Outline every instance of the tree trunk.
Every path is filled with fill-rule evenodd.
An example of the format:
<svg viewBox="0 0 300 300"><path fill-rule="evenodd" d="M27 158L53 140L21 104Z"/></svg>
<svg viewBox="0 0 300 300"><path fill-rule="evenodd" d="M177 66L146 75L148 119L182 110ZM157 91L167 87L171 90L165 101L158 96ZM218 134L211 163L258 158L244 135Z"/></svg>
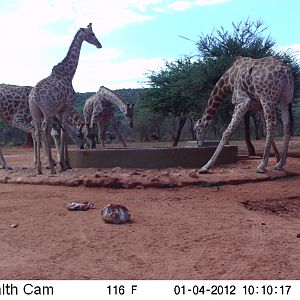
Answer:
<svg viewBox="0 0 300 300"><path fill-rule="evenodd" d="M177 146L181 135L182 130L185 124L187 117L186 115L184 116L179 119L179 124L176 135L173 141L173 145L171 146L175 147Z"/></svg>
<svg viewBox="0 0 300 300"><path fill-rule="evenodd" d="M195 122L190 116L189 120L190 118L190 129L192 140L196 140L196 135L194 129Z"/></svg>
<svg viewBox="0 0 300 300"><path fill-rule="evenodd" d="M290 102L289 106L289 110L290 124L290 132L291 136L294 136L294 120L292 110L292 105Z"/></svg>
<svg viewBox="0 0 300 300"><path fill-rule="evenodd" d="M244 116L244 126L245 140L247 147L249 155L254 156L256 155L254 146L253 145L251 142L250 133L250 112L248 111Z"/></svg>
<svg viewBox="0 0 300 300"><path fill-rule="evenodd" d="M254 113L256 114L252 114L252 117L255 129L255 138L256 140L260 140L261 139L260 130L260 119L258 115L259 114Z"/></svg>
<svg viewBox="0 0 300 300"><path fill-rule="evenodd" d="M32 135L28 133L25 141L22 146L25 147L33 147L33 144Z"/></svg>

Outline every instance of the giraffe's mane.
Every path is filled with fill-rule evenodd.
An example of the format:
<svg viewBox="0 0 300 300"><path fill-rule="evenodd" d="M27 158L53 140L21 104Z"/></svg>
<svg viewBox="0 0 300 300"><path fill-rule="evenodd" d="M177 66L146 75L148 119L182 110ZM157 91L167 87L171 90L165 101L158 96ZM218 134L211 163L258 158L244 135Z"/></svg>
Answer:
<svg viewBox="0 0 300 300"><path fill-rule="evenodd" d="M67 53L63 60L57 64L52 68L52 75L56 74L56 75L60 72L62 72L63 73L61 69L64 65L71 54L71 50L75 44L78 37L81 32L81 29L79 29L76 33L70 45Z"/></svg>
<svg viewBox="0 0 300 300"><path fill-rule="evenodd" d="M122 97L115 93L115 92L104 86L101 86L99 90L102 91L100 90L105 90L107 92L112 96L117 98L119 100L125 105L126 105L126 103Z"/></svg>

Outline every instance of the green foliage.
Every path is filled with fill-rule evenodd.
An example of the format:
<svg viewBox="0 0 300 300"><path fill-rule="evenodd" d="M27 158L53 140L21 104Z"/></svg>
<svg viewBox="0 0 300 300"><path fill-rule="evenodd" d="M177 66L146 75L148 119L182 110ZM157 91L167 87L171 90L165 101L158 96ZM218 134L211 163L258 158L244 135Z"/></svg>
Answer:
<svg viewBox="0 0 300 300"><path fill-rule="evenodd" d="M185 56L185 58L177 60L173 62L166 62L165 69L157 73L153 72L149 75L149 83L151 87L147 91L144 98L145 100L145 105L153 112L166 116L169 114L178 117L185 115L194 110L198 107L199 97L199 93L202 85L199 81L199 70L197 62L193 62L191 58Z"/></svg>
<svg viewBox="0 0 300 300"><path fill-rule="evenodd" d="M260 58L275 54L273 49L275 42L270 37L264 38L263 34L267 28L263 26L263 22L260 20L253 22L248 19L237 23L232 22L233 29L232 33L222 27L218 30L206 35L202 34L196 44L200 55L203 59L220 58L232 59L227 61L229 66L237 56L245 56L255 58Z"/></svg>
<svg viewBox="0 0 300 300"><path fill-rule="evenodd" d="M281 52L275 51L275 41L269 36L265 35L266 28L261 20L253 22L248 19L236 23L232 23L232 31L226 30L222 27L209 34L201 34L196 44L199 54L198 59L193 59L189 57L185 57L172 62L166 62L165 67L158 72L153 72L148 76L149 80L150 88L145 95L145 103L152 113L160 113L166 117L171 115L179 121L183 115L199 115L203 110L212 88L237 57L244 56L255 58L260 58L273 55L278 57L292 69L295 81L295 95L298 96L300 75L300 68L295 55L291 52ZM217 112L215 117L214 124L215 132L226 127L231 118L233 106L228 98L223 104Z"/></svg>

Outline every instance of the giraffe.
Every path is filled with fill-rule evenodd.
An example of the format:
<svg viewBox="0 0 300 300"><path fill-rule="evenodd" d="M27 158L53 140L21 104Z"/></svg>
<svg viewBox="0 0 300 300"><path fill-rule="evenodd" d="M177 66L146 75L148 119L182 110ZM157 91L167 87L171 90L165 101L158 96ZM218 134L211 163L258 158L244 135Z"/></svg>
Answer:
<svg viewBox="0 0 300 300"><path fill-rule="evenodd" d="M74 142L78 149L84 149L84 145L86 144L86 127L85 125L83 116L73 107L70 108L70 113L67 122L67 131L69 136L73 142ZM51 137L52 135L57 150L58 156L58 160L61 160L59 159L60 147L60 142L59 138L61 131L62 127L63 127L59 119L55 118L54 121L53 127L51 131Z"/></svg>
<svg viewBox="0 0 300 300"><path fill-rule="evenodd" d="M118 95L109 89L103 86L101 86L98 91L92 96L86 100L83 111L84 116L86 124L89 124L90 128L95 128L97 123L98 127L99 141L103 142L102 143L103 147L105 147L104 142L104 126L106 121L110 121L119 139L126 148L127 146L121 135L118 130L116 122L114 118L114 106L117 106L122 113L127 118L129 126L132 128L133 126L133 112L134 104L131 105L127 103ZM96 144L92 144L89 148L96 148Z"/></svg>
<svg viewBox="0 0 300 300"><path fill-rule="evenodd" d="M0 119L9 126L20 129L25 132L30 134L34 137L34 127L32 123L32 118L30 112L28 99L32 86L21 86L5 84L0 84ZM85 141L83 134L83 130L84 118L74 109L72 109L68 122L70 136L72 140L78 148L83 148ZM58 132L54 128L58 126L54 121L54 127L51 131L52 136L59 154L59 149L60 147L58 137ZM3 168L10 171L12 169L6 162L0 149L0 163ZM45 162L49 164L47 157Z"/></svg>
<svg viewBox="0 0 300 300"><path fill-rule="evenodd" d="M30 91L32 87L28 86L23 86L21 87L12 85L0 84L0 118L9 126L18 128L28 133L33 134L34 130L33 126L31 124L31 118L29 110L28 101L28 96ZM6 162L4 158L1 149L0 151L0 163L3 169L8 170L12 169Z"/></svg>
<svg viewBox="0 0 300 300"><path fill-rule="evenodd" d="M98 48L102 47L95 35L92 29L91 23L85 28L80 28L75 35L65 58L58 64L53 67L50 75L36 84L31 91L29 95L29 105L35 129L34 155L36 164L35 169L37 174L42 174L42 168L40 158L40 149L38 146L41 139L42 121L43 119L43 128L45 140L45 152L49 158L49 165L52 175L56 173L53 163L49 139L50 131L52 127L54 116L58 117L61 121L62 125L65 130L61 130L61 141L60 160L61 172L71 168L69 163L66 131L68 131L67 121L73 104L75 99L75 92L72 85L72 80L75 74L79 60L80 52L83 41L87 42L94 45Z"/></svg>
<svg viewBox="0 0 300 300"><path fill-rule="evenodd" d="M208 127L212 120L212 116L228 94L232 94L232 102L235 106L231 121L229 125L223 134L220 142L211 159L200 169L199 173L208 173L209 169L214 165L225 144L228 142L231 135L235 130L246 112L254 108L258 110L262 110L266 125L266 142L262 159L256 170L259 174L267 172L266 167L268 163L269 154L271 145L276 148L273 138L276 122L276 115L275 108L278 100L282 113L282 118L284 130L284 142L282 154L275 167L276 170L281 170L286 162L288 147L290 136L290 120L289 107L293 99L294 85L292 73L290 69L275 57L267 57L259 59L254 59L247 57L241 57L236 59L229 69L224 73L216 84L211 93L202 117L197 121L194 128L196 133L198 146L201 146L205 137Z"/></svg>

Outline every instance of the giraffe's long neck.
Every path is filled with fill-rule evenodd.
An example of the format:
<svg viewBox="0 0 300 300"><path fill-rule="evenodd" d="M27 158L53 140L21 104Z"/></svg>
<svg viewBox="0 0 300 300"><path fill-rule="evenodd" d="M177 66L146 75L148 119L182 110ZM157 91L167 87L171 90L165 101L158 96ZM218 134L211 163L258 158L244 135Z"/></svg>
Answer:
<svg viewBox="0 0 300 300"><path fill-rule="evenodd" d="M112 91L104 87L101 87L100 90L103 96L103 100L113 105L117 106L124 116L126 113L127 104L123 101L124 100Z"/></svg>
<svg viewBox="0 0 300 300"><path fill-rule="evenodd" d="M53 75L60 78L66 78L72 81L76 71L79 59L81 47L84 40L82 31L78 30L71 44L66 56L60 63L53 67L51 75Z"/></svg>
<svg viewBox="0 0 300 300"><path fill-rule="evenodd" d="M203 114L203 119L210 123L214 115L227 96L233 92L233 87L231 83L230 76L230 72L226 71L224 74L218 81L215 85L210 95Z"/></svg>
<svg viewBox="0 0 300 300"><path fill-rule="evenodd" d="M84 119L82 115L74 108L72 106L71 110L68 120L69 124L74 127L80 127L83 122L84 124Z"/></svg>

